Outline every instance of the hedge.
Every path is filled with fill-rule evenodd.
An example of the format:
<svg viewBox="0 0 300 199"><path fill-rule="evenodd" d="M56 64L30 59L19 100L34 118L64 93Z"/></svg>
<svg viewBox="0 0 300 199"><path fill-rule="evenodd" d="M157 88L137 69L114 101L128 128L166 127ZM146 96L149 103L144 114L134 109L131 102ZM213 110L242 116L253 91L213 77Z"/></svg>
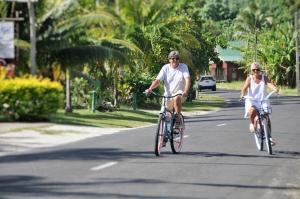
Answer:
<svg viewBox="0 0 300 199"><path fill-rule="evenodd" d="M0 114L12 117L15 120L29 121L36 120L46 119L50 114L55 113L58 109L62 107L63 99L63 88L59 82L53 82L48 79L45 79L31 76L29 77L24 77L9 79L4 79L0 80Z"/></svg>

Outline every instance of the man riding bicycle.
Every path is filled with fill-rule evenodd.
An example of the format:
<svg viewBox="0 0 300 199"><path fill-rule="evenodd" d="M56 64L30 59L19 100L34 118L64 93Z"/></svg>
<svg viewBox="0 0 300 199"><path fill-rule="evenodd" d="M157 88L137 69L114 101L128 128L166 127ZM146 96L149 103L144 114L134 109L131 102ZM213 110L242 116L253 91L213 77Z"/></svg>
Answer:
<svg viewBox="0 0 300 199"><path fill-rule="evenodd" d="M168 57L169 63L164 65L161 69L155 80L154 80L149 88L145 90L145 92L149 93L160 85L160 82L163 81L164 83L164 95L167 96L173 96L179 94L183 94L177 96L173 98L168 99L167 104L168 109L172 110L174 107L176 114L180 114L182 110L182 107L183 97L186 97L191 83L190 80L190 76L189 72L188 67L186 64L182 63L179 62L180 58L179 53L178 51L173 51L169 53Z"/></svg>

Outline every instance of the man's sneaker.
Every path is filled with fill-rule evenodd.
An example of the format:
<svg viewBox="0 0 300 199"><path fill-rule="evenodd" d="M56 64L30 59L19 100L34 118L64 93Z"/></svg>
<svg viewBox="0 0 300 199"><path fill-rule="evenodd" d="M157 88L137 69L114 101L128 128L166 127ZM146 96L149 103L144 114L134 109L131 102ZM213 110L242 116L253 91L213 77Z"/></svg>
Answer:
<svg viewBox="0 0 300 199"><path fill-rule="evenodd" d="M174 136L175 135L179 135L180 130L178 128L174 128L173 131Z"/></svg>
<svg viewBox="0 0 300 199"><path fill-rule="evenodd" d="M176 117L174 120L175 120L174 123L174 127L175 129L179 129L181 125L181 121L179 116L177 114Z"/></svg>
<svg viewBox="0 0 300 199"><path fill-rule="evenodd" d="M162 145L162 147L165 147L168 140L166 137L164 137Z"/></svg>

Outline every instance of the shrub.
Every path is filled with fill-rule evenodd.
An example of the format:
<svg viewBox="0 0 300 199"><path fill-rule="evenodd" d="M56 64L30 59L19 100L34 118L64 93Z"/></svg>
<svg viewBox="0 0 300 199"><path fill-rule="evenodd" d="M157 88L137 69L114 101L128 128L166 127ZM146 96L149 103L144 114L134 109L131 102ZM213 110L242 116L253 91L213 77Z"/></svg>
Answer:
<svg viewBox="0 0 300 199"><path fill-rule="evenodd" d="M91 100L90 87L87 80L83 79L82 77L80 78L77 77L73 79L72 84L72 102L73 108L83 108L88 109L90 105Z"/></svg>
<svg viewBox="0 0 300 199"><path fill-rule="evenodd" d="M10 79L4 79L0 80L0 113L11 117L15 120L30 120L28 121L46 119L48 115L54 113L62 106L63 98L63 89L61 85L57 82L52 82L48 79L44 79L30 76L31 77L25 77Z"/></svg>

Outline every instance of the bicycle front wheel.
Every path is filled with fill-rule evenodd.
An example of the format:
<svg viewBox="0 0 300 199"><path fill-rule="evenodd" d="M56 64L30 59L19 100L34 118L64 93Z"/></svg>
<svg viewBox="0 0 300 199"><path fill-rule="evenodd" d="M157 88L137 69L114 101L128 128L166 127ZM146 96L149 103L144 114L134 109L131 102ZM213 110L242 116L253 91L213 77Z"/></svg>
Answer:
<svg viewBox="0 0 300 199"><path fill-rule="evenodd" d="M181 114L176 117L179 117L179 121L180 121L178 125L173 124L173 126L171 134L171 138L170 142L172 151L174 153L179 153L181 151L183 140L185 124L183 115Z"/></svg>
<svg viewBox="0 0 300 199"><path fill-rule="evenodd" d="M272 147L270 138L271 136L271 129L269 127L268 123L268 119L266 118L264 118L262 122L264 132L266 147L269 155L270 154L271 156L272 152Z"/></svg>
<svg viewBox="0 0 300 199"><path fill-rule="evenodd" d="M160 116L158 120L158 124L155 138L155 155L158 156L160 155L162 147L163 147L163 141L164 137L165 125L164 117L161 113Z"/></svg>
<svg viewBox="0 0 300 199"><path fill-rule="evenodd" d="M264 150L263 149L263 135L262 130L260 127L259 129L255 131L254 136L255 141L257 149L260 151ZM257 121L257 126L261 126L260 120Z"/></svg>

